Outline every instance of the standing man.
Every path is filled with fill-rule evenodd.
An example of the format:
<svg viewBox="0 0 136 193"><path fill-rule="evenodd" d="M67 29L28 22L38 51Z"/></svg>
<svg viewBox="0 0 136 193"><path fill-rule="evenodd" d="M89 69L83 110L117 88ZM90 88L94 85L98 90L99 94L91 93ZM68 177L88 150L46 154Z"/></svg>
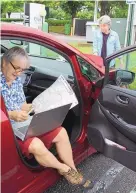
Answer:
<svg viewBox="0 0 136 193"><path fill-rule="evenodd" d="M104 59L103 60L108 56L121 49L121 47L118 34L115 31L111 30L111 18L107 15L103 15L99 20L99 30L95 31L94 35L93 48L93 54L96 55L100 56ZM110 67L113 68L115 67L115 60L112 60L110 63ZM120 66L118 67L122 67L122 58L118 58L120 59Z"/></svg>

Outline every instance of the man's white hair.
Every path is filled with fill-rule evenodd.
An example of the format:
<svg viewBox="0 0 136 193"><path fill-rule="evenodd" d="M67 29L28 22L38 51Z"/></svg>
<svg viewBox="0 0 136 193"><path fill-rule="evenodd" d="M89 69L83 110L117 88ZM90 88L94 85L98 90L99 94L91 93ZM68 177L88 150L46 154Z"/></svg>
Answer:
<svg viewBox="0 0 136 193"><path fill-rule="evenodd" d="M103 15L105 16L100 17L98 21L99 23L100 24L109 24L107 25L111 26L111 18L107 15Z"/></svg>

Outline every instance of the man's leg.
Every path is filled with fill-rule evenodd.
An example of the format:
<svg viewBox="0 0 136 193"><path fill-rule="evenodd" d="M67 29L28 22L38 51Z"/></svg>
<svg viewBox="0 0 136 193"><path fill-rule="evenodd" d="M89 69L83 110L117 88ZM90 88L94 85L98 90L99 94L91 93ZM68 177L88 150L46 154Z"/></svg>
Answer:
<svg viewBox="0 0 136 193"><path fill-rule="evenodd" d="M77 171L77 170L74 163L73 157L72 150L68 135L65 129L63 128L62 128L58 135L54 138L53 143L57 144L56 145L56 148L60 158L64 163L72 168Z"/></svg>
<svg viewBox="0 0 136 193"><path fill-rule="evenodd" d="M32 141L31 144L30 144L28 149L29 153L33 154L35 158L39 164L45 167L49 167L54 168L60 171L64 172L68 172L70 168L70 167L64 164L63 164L57 160L55 156L46 148L44 144L40 139L35 137Z"/></svg>

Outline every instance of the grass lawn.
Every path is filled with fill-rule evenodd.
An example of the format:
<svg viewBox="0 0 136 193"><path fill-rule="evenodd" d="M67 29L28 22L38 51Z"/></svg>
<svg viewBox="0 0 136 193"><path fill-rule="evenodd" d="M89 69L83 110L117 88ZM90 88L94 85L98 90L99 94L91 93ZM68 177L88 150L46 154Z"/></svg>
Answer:
<svg viewBox="0 0 136 193"><path fill-rule="evenodd" d="M91 54L92 52L92 44L83 42L84 43L80 42L82 43L73 42L71 43L69 43L69 44L82 52L87 54Z"/></svg>
<svg viewBox="0 0 136 193"><path fill-rule="evenodd" d="M86 43L87 44L80 42L82 43L73 42L75 43L68 43L77 49L84 53L91 54L92 54L92 44ZM128 69L132 68L136 66L136 51L134 52L132 52L132 53L124 55L123 58L124 64L126 64L126 58L127 58L126 56L128 55ZM116 61L116 67L118 68L120 60L119 62L118 58Z"/></svg>
<svg viewBox="0 0 136 193"><path fill-rule="evenodd" d="M60 34L64 34L65 31L64 26L49 26L49 32L59 33Z"/></svg>

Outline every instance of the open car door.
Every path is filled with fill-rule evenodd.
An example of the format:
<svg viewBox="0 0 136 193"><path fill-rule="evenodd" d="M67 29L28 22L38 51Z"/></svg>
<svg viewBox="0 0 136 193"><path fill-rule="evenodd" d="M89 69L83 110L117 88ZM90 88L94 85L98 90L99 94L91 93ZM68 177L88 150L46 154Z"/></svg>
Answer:
<svg viewBox="0 0 136 193"><path fill-rule="evenodd" d="M94 104L90 113L89 123L88 125L87 132L89 143L93 145L97 150L106 156L120 163L134 171L136 171L136 80L135 76L136 70L136 45L129 47L125 48L109 57L105 61L105 77L104 81L103 88L97 100ZM111 62L115 64L113 71L115 68L114 76L109 76L110 70L110 66ZM120 68L120 66L124 70L116 70Z"/></svg>

